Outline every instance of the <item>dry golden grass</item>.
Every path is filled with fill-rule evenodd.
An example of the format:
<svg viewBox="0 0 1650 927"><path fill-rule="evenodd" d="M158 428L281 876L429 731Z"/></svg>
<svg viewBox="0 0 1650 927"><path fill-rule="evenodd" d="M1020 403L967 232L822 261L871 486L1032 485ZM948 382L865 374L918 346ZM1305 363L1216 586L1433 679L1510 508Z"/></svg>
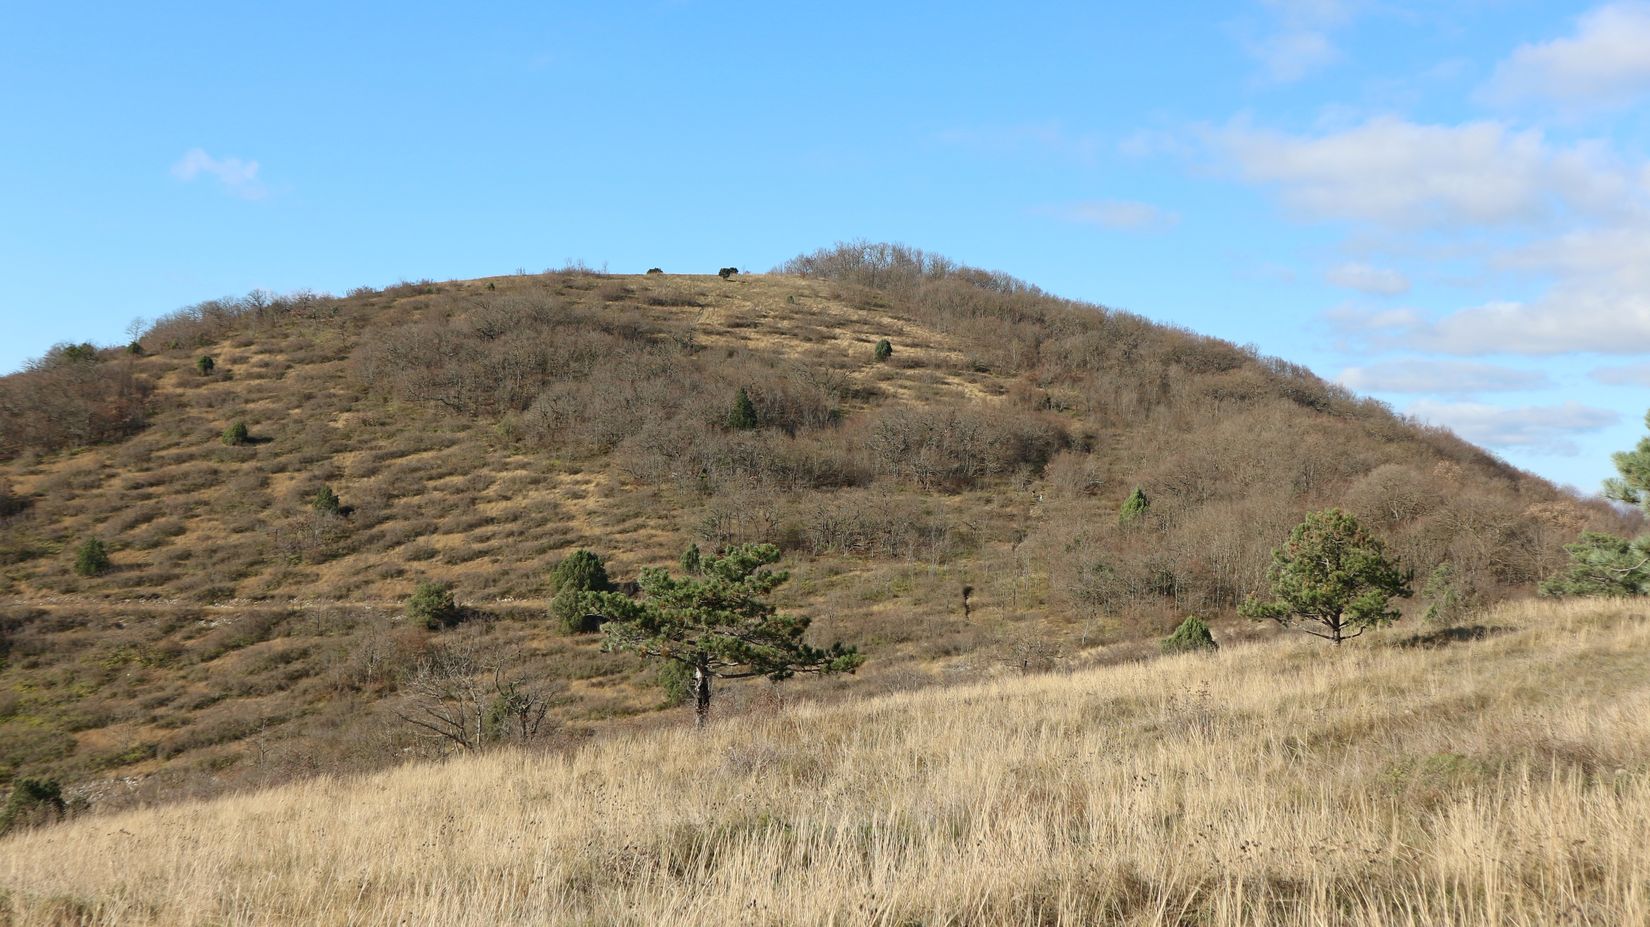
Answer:
<svg viewBox="0 0 1650 927"><path fill-rule="evenodd" d="M1395 631L1336 651L1308 639L1234 646L1211 658L1186 657L1059 675L1016 677L831 706L800 704L720 722L700 738L687 728L599 742L564 757L505 752L346 780L320 779L248 796L84 819L0 842L0 879L11 924L1015 924L1650 924L1650 618L1637 605L1521 603L1480 617L1501 632L1431 648L1411 646Z"/></svg>

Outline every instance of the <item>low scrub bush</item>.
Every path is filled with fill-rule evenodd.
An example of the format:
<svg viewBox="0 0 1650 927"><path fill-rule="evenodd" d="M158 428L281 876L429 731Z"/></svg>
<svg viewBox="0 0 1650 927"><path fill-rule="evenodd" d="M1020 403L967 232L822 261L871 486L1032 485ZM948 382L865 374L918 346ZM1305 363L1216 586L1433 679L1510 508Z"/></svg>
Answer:
<svg viewBox="0 0 1650 927"><path fill-rule="evenodd" d="M111 562L106 547L99 538L88 538L77 548L74 569L79 575L90 577L99 575L110 570Z"/></svg>
<svg viewBox="0 0 1650 927"><path fill-rule="evenodd" d="M1189 616L1171 635L1160 641L1160 652L1166 655L1190 652L1212 652L1219 649L1218 643L1214 640L1207 624L1201 619L1195 616Z"/></svg>
<svg viewBox="0 0 1650 927"><path fill-rule="evenodd" d="M419 583L411 597L407 600L405 612L409 620L423 625L430 630L439 630L456 626L462 619L462 611L455 602L454 585L449 582L424 581Z"/></svg>

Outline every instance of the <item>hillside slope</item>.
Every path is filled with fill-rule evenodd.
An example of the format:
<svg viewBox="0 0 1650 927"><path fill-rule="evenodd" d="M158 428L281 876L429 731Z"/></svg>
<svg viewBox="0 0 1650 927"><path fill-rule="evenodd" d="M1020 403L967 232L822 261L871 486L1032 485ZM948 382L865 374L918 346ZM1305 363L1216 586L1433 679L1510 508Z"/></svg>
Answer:
<svg viewBox="0 0 1650 927"><path fill-rule="evenodd" d="M776 542L788 553L783 605L814 615L817 637L856 642L871 658L858 678L801 685L802 693L871 692L975 676L1005 663L1027 668L1101 661L1195 612L1219 617L1261 584L1269 552L1306 510L1344 504L1370 523L1422 580L1446 563L1461 596L1482 601L1525 589L1563 562L1562 544L1619 516L1515 470L1442 431L1420 428L1281 361L897 247L857 246L818 252L765 276L604 276L580 270L357 291L343 298L253 296L204 303L157 322L134 351L65 347L0 385L0 516L0 777L47 774L78 783L97 801L208 791L318 771L370 767L427 751L395 718L420 667L450 651L510 667L553 701L553 739L568 741L648 715L668 701L653 670L544 620L549 568L581 546L605 555L615 578L674 562L688 543ZM424 579L453 582L475 620L440 634L401 621L401 602ZM112 570L89 578L74 572L76 547L95 537L110 549ZM728 413L741 389L751 398L759 427L733 428ZM1152 501L1145 517L1120 524L1119 505L1138 486ZM343 513L316 512L310 500L326 485L343 501ZM248 426L244 445L221 440L235 422ZM872 348L884 338L894 353L879 363Z"/></svg>
<svg viewBox="0 0 1650 927"><path fill-rule="evenodd" d="M1415 637L1390 630L1340 651L1302 639L1227 647L1216 654L879 697L832 706L797 705L715 724L702 737L687 729L613 739L561 757L513 751L342 781L327 778L242 797L87 819L0 841L0 887L13 924L636 924L821 924L1452 925L1643 924L1650 916L1650 621L1632 605L1523 603L1490 611L1478 627Z"/></svg>

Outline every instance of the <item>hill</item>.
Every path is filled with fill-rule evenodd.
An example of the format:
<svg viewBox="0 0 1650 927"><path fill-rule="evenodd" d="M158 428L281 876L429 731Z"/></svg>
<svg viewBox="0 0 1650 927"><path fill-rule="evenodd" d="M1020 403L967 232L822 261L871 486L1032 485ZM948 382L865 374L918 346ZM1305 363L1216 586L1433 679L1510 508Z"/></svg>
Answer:
<svg viewBox="0 0 1650 927"><path fill-rule="evenodd" d="M1218 619L1261 583L1270 551L1306 511L1338 504L1357 512L1424 581L1442 565L1458 599L1482 602L1525 591L1565 562L1561 544L1622 516L1515 469L1443 431L1419 426L1283 361L896 246L851 245L804 256L765 276L602 275L579 269L324 295L262 295L201 303L156 322L130 349L63 345L0 386L0 778L46 774L74 784L76 796L107 804L208 793L319 772L369 768L442 750L399 721L440 666L500 667L551 705L541 739L565 745L601 730L655 723L676 692L655 670L545 619L551 566L580 547L601 553L615 579L675 561L688 544L778 543L794 575L780 604L813 615L817 637L856 642L870 659L857 678L799 684L808 697L890 691L978 677L1006 664L1027 670L1115 661L1193 612ZM420 580L453 582L471 621L435 632L402 620L401 604ZM94 538L109 550L110 569L87 577L75 572L77 548ZM1150 502L1144 515L1124 521L1118 511L1137 486ZM731 711L747 711L767 697L761 686L735 691ZM341 500L336 513L313 504L323 486ZM730 416L742 390L755 422ZM1225 638L1261 633L1229 622Z"/></svg>
<svg viewBox="0 0 1650 927"><path fill-rule="evenodd" d="M1226 647L1217 654L888 695L834 705L794 704L710 726L612 738L564 756L509 751L350 779L322 778L252 795L86 819L0 841L0 883L12 923L153 924L967 924L1304 925L1650 923L1650 855L1650 621L1633 605L1522 603L1485 613L1482 625L1423 636L1390 630L1338 651L1306 638Z"/></svg>

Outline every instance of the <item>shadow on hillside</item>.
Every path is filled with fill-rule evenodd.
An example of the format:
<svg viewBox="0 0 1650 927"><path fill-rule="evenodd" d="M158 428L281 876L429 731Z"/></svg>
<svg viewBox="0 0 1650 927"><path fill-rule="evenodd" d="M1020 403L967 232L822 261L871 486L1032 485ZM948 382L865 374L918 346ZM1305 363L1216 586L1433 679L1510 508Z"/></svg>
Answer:
<svg viewBox="0 0 1650 927"><path fill-rule="evenodd" d="M1511 631L1510 627L1475 625L1464 627L1452 627L1415 635L1400 641L1399 646L1413 648L1435 648L1453 644L1480 640Z"/></svg>

